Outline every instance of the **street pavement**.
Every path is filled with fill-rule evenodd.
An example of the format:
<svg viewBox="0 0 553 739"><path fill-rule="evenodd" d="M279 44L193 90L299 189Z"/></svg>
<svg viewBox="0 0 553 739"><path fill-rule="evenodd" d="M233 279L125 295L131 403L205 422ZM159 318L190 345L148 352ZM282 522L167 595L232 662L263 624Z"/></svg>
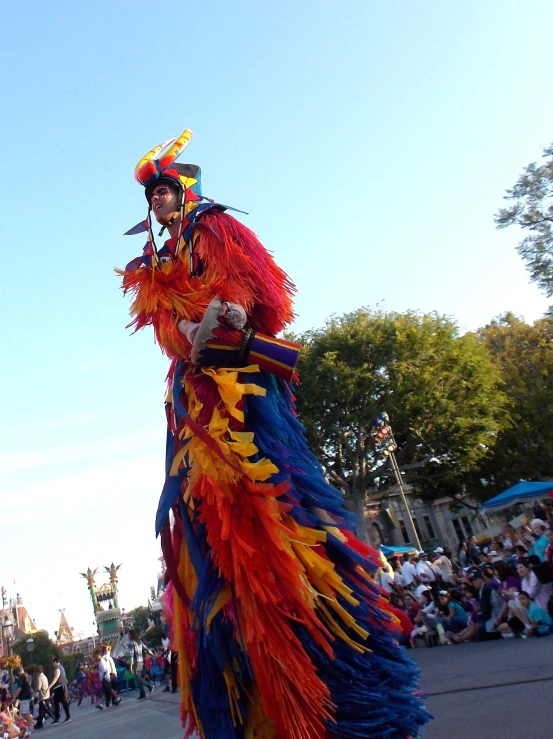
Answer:
<svg viewBox="0 0 553 739"><path fill-rule="evenodd" d="M435 717L424 733L425 739L520 739L524 737L535 739L549 739L551 735L553 683L553 636L540 638L500 640L490 642L417 649L410 653L417 659L422 671L422 687L427 696L426 702L428 709Z"/></svg>
<svg viewBox="0 0 553 739"><path fill-rule="evenodd" d="M138 700L136 691L121 694L122 702L118 707L111 707L100 710L90 705L90 699L86 697L82 707L78 708L76 703L72 703L70 707L72 723L53 726L51 720L46 721L43 730L33 732L33 737L37 739L58 737L58 739L98 739L102 737L113 739L182 739L184 732L180 724L179 694L163 693L162 688L157 685L153 695L143 700ZM61 722L65 718L62 709Z"/></svg>
<svg viewBox="0 0 553 739"><path fill-rule="evenodd" d="M534 739L549 739L551 734L553 683L553 636L523 640L516 639L431 648L419 648L409 653L420 663L422 674L421 679L428 709L436 717L424 732L424 739L520 739L525 736ZM91 706L88 698L80 709L74 702L71 706L72 724L54 727L47 721L44 729L34 735L39 739L56 735L61 739L97 739L108 735L112 739L182 739L184 732L180 724L178 694L163 693L157 686L154 695L137 702L136 692L122 693L122 705L101 711Z"/></svg>

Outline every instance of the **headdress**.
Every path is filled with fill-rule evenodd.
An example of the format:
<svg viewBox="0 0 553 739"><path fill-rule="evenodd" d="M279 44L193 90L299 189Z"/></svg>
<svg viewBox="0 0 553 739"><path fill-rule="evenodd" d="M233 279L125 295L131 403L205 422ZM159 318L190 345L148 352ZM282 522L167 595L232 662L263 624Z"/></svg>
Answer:
<svg viewBox="0 0 553 739"><path fill-rule="evenodd" d="M144 186L146 197L148 201L148 211L147 218L128 231L124 235L134 235L146 231L153 258L158 262L158 254L152 230L151 207L151 193L158 184L167 183L176 189L178 194L178 211L173 215L173 219L180 216L180 226L177 241L178 246L182 235L187 225L186 216L196 210L203 199L201 192L201 171L199 166L191 164L175 164L176 160L189 143L193 134L187 129L176 139L170 139L158 145L149 151L135 166L134 175L138 183ZM161 236L165 227L161 228Z"/></svg>
<svg viewBox="0 0 553 739"><path fill-rule="evenodd" d="M152 230L151 207L151 195L155 186L165 183L175 188L178 194L178 210L172 215L172 220L180 216L180 225L175 248L175 256L181 247L183 240L188 241L196 218L203 211L213 208L224 210L229 208L203 196L201 190L201 168L194 164L180 164L175 161L187 146L193 135L191 130L187 129L176 139L169 139L150 150L136 165L134 171L135 178L145 189L145 194L148 201L148 212L146 220L141 222L125 233L125 235L135 235L144 232L148 233L148 243L145 250L156 264L160 261ZM165 226L160 229L159 236L163 233ZM191 250L191 273L193 259Z"/></svg>

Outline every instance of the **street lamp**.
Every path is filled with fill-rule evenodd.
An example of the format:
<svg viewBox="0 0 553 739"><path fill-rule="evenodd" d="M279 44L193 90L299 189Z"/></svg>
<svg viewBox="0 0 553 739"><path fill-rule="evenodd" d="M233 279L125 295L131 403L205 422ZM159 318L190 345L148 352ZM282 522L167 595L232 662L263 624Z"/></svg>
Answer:
<svg viewBox="0 0 553 739"><path fill-rule="evenodd" d="M397 448L397 446L390 423L389 417L387 413L381 413L375 421L371 434L377 449L384 457L389 459L401 496L409 530L409 538L414 540L418 549L421 550L421 545L407 501L404 490L401 473L394 453Z"/></svg>
<svg viewBox="0 0 553 739"><path fill-rule="evenodd" d="M34 651L35 645L34 641L32 637L29 637L26 641L26 647L29 654L29 660L31 659L33 651Z"/></svg>
<svg viewBox="0 0 553 739"><path fill-rule="evenodd" d="M14 622L11 619L7 613L2 621L2 635L7 645L8 658L12 656L12 643ZM10 694L11 699L13 702L13 676L11 668L7 671L9 676Z"/></svg>

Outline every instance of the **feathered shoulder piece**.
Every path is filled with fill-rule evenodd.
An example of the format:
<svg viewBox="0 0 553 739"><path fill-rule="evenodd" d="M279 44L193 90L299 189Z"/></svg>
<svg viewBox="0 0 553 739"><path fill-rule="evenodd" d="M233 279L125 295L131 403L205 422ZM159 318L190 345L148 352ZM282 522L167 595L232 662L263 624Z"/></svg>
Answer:
<svg viewBox="0 0 553 739"><path fill-rule="evenodd" d="M116 270L123 278L123 290L134 295L130 311L133 319L130 325L137 330L149 325L153 326L156 339L167 355L178 358L190 356L190 344L178 329L178 322L182 319L200 322L213 296L240 304L245 308L251 327L269 335L277 335L294 317L292 299L295 289L287 274L280 268L252 231L226 213L215 209L205 212L195 221L192 239L195 260L191 260L189 248L181 250L178 256L153 266L150 258L138 258L129 264L125 270ZM190 266L192 261L202 264L202 271L191 277ZM167 241L168 252L174 252L174 245Z"/></svg>
<svg viewBox="0 0 553 739"><path fill-rule="evenodd" d="M205 277L215 294L225 300L241 304L247 311L252 328L276 336L294 317L292 300L295 288L289 277L278 265L253 232L229 214L213 209L199 219L197 226L199 232L195 247L201 261L206 267Z"/></svg>

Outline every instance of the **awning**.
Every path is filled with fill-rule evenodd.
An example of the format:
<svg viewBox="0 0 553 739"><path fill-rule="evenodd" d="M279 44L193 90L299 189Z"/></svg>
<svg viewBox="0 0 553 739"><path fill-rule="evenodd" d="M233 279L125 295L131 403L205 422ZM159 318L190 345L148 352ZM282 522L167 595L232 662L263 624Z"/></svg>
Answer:
<svg viewBox="0 0 553 739"><path fill-rule="evenodd" d="M418 553L417 549L411 546L395 546L381 545L379 549L384 555L388 559L395 556L401 556L405 553Z"/></svg>
<svg viewBox="0 0 553 739"><path fill-rule="evenodd" d="M532 503L530 502L541 500L549 496L553 497L553 482L538 482L520 481L520 482L485 502L480 507L485 511L499 511L513 506L519 504Z"/></svg>

